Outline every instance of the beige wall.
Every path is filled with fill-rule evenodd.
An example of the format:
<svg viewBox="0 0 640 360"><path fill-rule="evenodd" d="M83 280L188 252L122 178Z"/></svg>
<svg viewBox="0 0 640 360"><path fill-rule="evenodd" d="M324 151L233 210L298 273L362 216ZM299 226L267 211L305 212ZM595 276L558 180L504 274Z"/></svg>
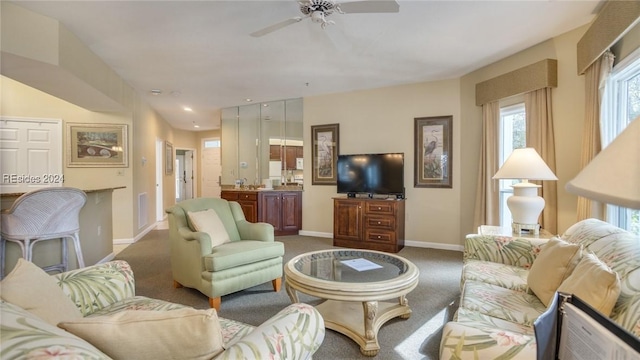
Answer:
<svg viewBox="0 0 640 360"><path fill-rule="evenodd" d="M477 178L481 125L481 107L475 106L475 84L502 74L531 64L547 58L558 59L558 87L552 90L553 114L555 127L558 188L558 231L561 232L576 221L576 210L577 198L564 192L564 186L578 171L582 126L584 115L584 78L577 75L576 54L576 44L588 27L584 26L549 40L466 75L462 77L462 111L467 131L462 135L465 146L463 152L469 156L465 165L469 177ZM463 222L467 231L473 230L473 206L463 216ZM465 197L473 195L472 204L476 198L475 182L468 181Z"/></svg>
<svg viewBox="0 0 640 360"><path fill-rule="evenodd" d="M4 76L0 77L2 94L0 115L21 117L61 119L63 123L63 144L66 144L66 123L107 123L128 124L129 142L130 149L132 144L131 133L131 114L113 114L92 112L25 85ZM126 186L126 189L118 189L113 192L113 213L114 228L113 237L118 238L132 238L132 231L133 211L130 201L132 190L131 182L132 178L131 168L125 168L124 176L119 176L118 171L124 168L68 168L64 163L64 185L84 189L96 189ZM62 159L67 159L65 154Z"/></svg>
<svg viewBox="0 0 640 360"><path fill-rule="evenodd" d="M366 153L403 152L405 156L406 218L406 239L445 247L459 244L461 236L460 215L460 185L461 181L460 160L460 133L464 131L460 116L459 79L405 85L354 92L304 98L304 144L311 144L311 125L339 123L340 154ZM453 189L413 188L414 146L414 117L453 115ZM310 233L332 234L333 230L333 197L337 196L336 186L311 185L311 167L305 167L304 174L305 180L303 198L303 230ZM304 149L305 162L310 163L312 147L306 145Z"/></svg>

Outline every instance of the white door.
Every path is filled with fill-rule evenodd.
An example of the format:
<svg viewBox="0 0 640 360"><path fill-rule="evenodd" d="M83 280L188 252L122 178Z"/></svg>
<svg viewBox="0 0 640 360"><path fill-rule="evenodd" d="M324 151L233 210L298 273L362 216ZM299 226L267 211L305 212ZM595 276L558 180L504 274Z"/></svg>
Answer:
<svg viewBox="0 0 640 360"><path fill-rule="evenodd" d="M156 196L156 221L160 222L164 220L163 188L163 178L164 174L163 170L164 148L164 141L158 138L156 141L156 192L155 190Z"/></svg>
<svg viewBox="0 0 640 360"><path fill-rule="evenodd" d="M202 197L220 197L221 191L220 183L221 169L220 146L220 140L216 138L210 138L208 139L203 139L202 144L202 191L201 193Z"/></svg>
<svg viewBox="0 0 640 360"><path fill-rule="evenodd" d="M194 176L193 161L194 151L187 150L184 155L184 168L183 172L184 182L184 188L185 190L183 194L183 199L192 199L194 193L193 189L194 181L193 183Z"/></svg>
<svg viewBox="0 0 640 360"><path fill-rule="evenodd" d="M2 181L1 193L17 193L28 192L40 188L63 185L62 142L62 121L55 119L39 119L0 117L0 162Z"/></svg>

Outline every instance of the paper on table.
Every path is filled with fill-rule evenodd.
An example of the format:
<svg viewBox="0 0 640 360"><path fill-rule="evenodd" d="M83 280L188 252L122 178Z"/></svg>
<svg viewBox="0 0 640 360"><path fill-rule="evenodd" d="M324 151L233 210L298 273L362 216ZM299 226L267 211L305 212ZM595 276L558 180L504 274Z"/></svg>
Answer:
<svg viewBox="0 0 640 360"><path fill-rule="evenodd" d="M358 258L356 259L346 260L340 261L344 264L358 271L362 271L371 270L381 268L383 267L370 261L362 258Z"/></svg>

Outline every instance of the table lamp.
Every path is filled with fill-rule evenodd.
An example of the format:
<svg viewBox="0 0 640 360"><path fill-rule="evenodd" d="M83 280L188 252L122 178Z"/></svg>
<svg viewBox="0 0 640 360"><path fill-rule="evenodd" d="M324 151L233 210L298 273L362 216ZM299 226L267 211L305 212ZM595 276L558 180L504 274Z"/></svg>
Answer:
<svg viewBox="0 0 640 360"><path fill-rule="evenodd" d="M538 188L542 186L529 182L529 180L557 180L556 176L539 155L534 148L521 148L514 150L494 176L493 179L519 179L522 181L512 185L513 191L513 195L507 199L507 204L512 216L512 226L513 232L519 234L524 230L528 231L533 230L533 234L539 234L540 226L538 222L539 217L545 205L544 199L538 195Z"/></svg>
<svg viewBox="0 0 640 360"><path fill-rule="evenodd" d="M606 147L573 179L566 184L565 189L569 192L593 200L608 204L620 206L631 209L640 209L640 117L633 121Z"/></svg>

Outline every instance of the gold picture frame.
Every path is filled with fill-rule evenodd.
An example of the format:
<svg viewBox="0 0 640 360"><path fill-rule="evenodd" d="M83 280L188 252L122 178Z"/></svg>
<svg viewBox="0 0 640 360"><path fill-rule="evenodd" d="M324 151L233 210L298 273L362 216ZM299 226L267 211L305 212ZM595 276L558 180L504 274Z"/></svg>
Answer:
<svg viewBox="0 0 640 360"><path fill-rule="evenodd" d="M173 171L174 165L174 156L173 145L169 141L165 141L165 175L172 175L174 170Z"/></svg>
<svg viewBox="0 0 640 360"><path fill-rule="evenodd" d="M415 154L414 175L414 187L445 188L452 188L452 163L453 159L452 150L452 116L437 116L435 117L427 117L415 118L414 143Z"/></svg>
<svg viewBox="0 0 640 360"><path fill-rule="evenodd" d="M339 152L339 124L332 124L311 126L312 138L312 185L337 185L337 160Z"/></svg>
<svg viewBox="0 0 640 360"><path fill-rule="evenodd" d="M128 151L127 128L127 124L98 124L76 123L66 123L66 141L67 145L66 158L68 167L128 167Z"/></svg>

